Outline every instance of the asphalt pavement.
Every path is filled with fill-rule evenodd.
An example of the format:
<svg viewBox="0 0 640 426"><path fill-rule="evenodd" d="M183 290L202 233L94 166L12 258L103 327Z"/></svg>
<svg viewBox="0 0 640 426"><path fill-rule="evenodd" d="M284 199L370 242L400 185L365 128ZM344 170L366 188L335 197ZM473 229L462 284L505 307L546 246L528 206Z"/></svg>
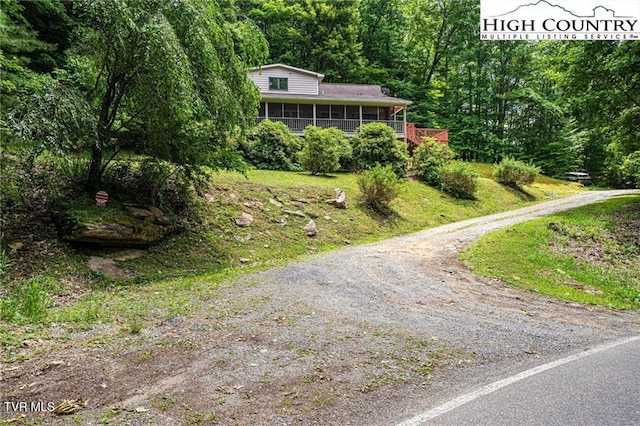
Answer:
<svg viewBox="0 0 640 426"><path fill-rule="evenodd" d="M438 425L444 426L483 425L519 425L577 426L640 425L640 335L600 346L587 351L579 352L489 384L429 410L402 423L397 426Z"/></svg>

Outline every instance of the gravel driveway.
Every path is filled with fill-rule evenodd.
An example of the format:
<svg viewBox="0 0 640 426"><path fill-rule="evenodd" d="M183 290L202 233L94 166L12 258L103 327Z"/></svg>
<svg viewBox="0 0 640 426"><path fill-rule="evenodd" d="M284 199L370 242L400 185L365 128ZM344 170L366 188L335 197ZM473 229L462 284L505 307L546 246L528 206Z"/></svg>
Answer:
<svg viewBox="0 0 640 426"><path fill-rule="evenodd" d="M86 348L70 347L54 357L65 361L65 366L38 370L30 361L4 382L16 387L9 398L24 400L62 398L70 388L90 401L79 413L85 424L96 424L106 416L116 424L184 424L347 425L392 425L470 389L549 360L604 342L640 333L640 318L637 312L619 312L558 301L471 274L458 260L461 249L485 233L531 219L629 192L620 191L584 193L506 213L473 219L386 241L314 256L290 265L246 276L225 288L215 300L206 300L198 316L159 324L136 341L120 339L103 348L95 348L87 357ZM63 420L50 415L44 424L64 424ZM33 381L37 384L19 391L19 385Z"/></svg>

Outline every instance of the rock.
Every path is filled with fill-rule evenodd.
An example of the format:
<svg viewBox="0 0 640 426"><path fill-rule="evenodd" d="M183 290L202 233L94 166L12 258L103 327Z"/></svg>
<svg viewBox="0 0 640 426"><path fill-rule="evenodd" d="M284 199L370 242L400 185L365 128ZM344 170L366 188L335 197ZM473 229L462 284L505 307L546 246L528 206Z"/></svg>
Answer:
<svg viewBox="0 0 640 426"><path fill-rule="evenodd" d="M315 237L317 234L317 228L315 223L313 219L311 219L308 223L308 224L303 227L303 229L306 233L307 236L311 237Z"/></svg>
<svg viewBox="0 0 640 426"><path fill-rule="evenodd" d="M126 277L131 274L128 273L118 265L113 260L104 258L97 256L90 256L88 261L88 265L91 270L101 273L109 277Z"/></svg>
<svg viewBox="0 0 640 426"><path fill-rule="evenodd" d="M241 237L243 236L237 235L236 234L235 239L241 243L245 243L252 239L252 235L251 234L247 234L246 237Z"/></svg>
<svg viewBox="0 0 640 426"><path fill-rule="evenodd" d="M295 211L287 210L282 211L286 214L291 215L297 216L305 218L306 216L302 211L298 210Z"/></svg>
<svg viewBox="0 0 640 426"><path fill-rule="evenodd" d="M245 212L243 212L240 217L236 218L235 221L237 226L244 227L249 227L254 220L253 216Z"/></svg>
<svg viewBox="0 0 640 426"><path fill-rule="evenodd" d="M156 207L137 204L125 203L123 206L125 210L134 217L156 224L166 226L172 225L170 219L165 216L161 210Z"/></svg>
<svg viewBox="0 0 640 426"><path fill-rule="evenodd" d="M84 243L95 244L102 247L122 247L145 248L160 241L173 230L170 220L158 209L154 207L134 204L125 204L122 212L114 212L112 218L105 219L105 215L87 216L79 216L73 211L68 211L56 214L54 218L61 240L72 243Z"/></svg>
<svg viewBox="0 0 640 426"><path fill-rule="evenodd" d="M250 262L251 260L248 258L240 258L239 260L241 264L246 264Z"/></svg>
<svg viewBox="0 0 640 426"><path fill-rule="evenodd" d="M335 189L336 195L336 197L332 199L326 200L327 203L332 205L337 208L344 209L346 209L348 204L348 200L346 196L345 192L340 189Z"/></svg>
<svg viewBox="0 0 640 426"><path fill-rule="evenodd" d="M281 208L283 205L282 203L274 199L270 198L269 201L271 204Z"/></svg>
<svg viewBox="0 0 640 426"><path fill-rule="evenodd" d="M68 242L75 243L94 243L102 246L111 247L147 247L160 241L168 234L169 230L163 226L152 224L139 228L132 226L115 223L96 222L96 223L89 222L87 223L79 223L70 234L63 235L62 239Z"/></svg>
<svg viewBox="0 0 640 426"><path fill-rule="evenodd" d="M251 200L243 202L243 205L248 208L259 208L263 207L263 203L259 201L254 201Z"/></svg>

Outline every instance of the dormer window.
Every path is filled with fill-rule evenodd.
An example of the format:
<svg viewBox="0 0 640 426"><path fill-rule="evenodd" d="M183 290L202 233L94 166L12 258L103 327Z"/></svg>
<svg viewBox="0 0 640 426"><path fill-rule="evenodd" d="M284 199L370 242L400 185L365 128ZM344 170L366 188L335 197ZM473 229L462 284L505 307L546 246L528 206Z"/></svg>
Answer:
<svg viewBox="0 0 640 426"><path fill-rule="evenodd" d="M288 78L274 77L269 77L269 90L282 91L288 91Z"/></svg>

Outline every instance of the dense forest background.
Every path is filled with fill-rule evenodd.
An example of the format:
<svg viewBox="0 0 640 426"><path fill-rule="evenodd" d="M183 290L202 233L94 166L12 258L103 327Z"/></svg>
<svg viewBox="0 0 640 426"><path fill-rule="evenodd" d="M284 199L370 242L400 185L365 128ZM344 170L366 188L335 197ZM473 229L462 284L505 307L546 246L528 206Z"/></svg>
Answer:
<svg viewBox="0 0 640 426"><path fill-rule="evenodd" d="M31 1L0 0L2 145L16 147L31 159L45 151L65 154L84 150L91 153L90 173L98 180L110 158L123 150L132 150L184 165L206 164L227 167L238 161L226 141L229 134L249 127L259 97L244 75L248 66L278 62L323 73L327 82L378 84L391 89L392 95L412 100L407 119L423 127L449 128L451 145L465 161L494 162L508 156L534 163L546 174L560 176L566 171L587 170L598 183L625 187L623 168L640 162L640 42L582 41L569 42L481 41L479 37L479 0L219 0L147 1L137 0L71 1L51 0Z"/></svg>

